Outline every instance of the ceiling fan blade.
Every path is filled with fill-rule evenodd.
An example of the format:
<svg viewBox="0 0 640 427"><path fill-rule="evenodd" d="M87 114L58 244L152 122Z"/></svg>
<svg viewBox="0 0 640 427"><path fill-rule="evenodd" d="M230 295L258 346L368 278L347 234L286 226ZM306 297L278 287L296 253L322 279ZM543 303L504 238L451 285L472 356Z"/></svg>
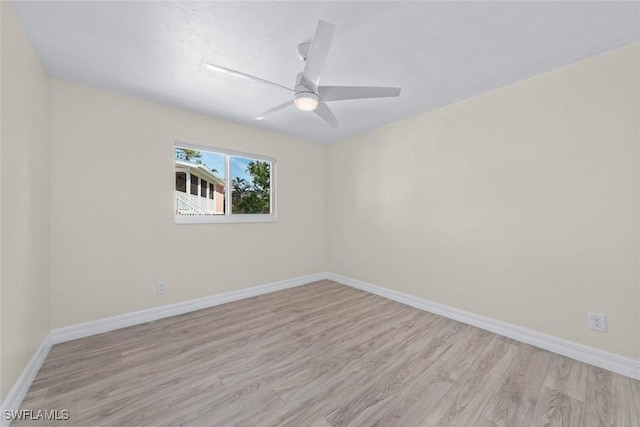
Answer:
<svg viewBox="0 0 640 427"><path fill-rule="evenodd" d="M238 71L215 65L207 62L206 67L211 70L220 72L246 79L269 85L285 89L289 91L294 92L294 90L276 83L269 81L244 73Z"/></svg>
<svg viewBox="0 0 640 427"><path fill-rule="evenodd" d="M333 113L326 104L320 102L314 112L334 128L339 128L339 123L337 119Z"/></svg>
<svg viewBox="0 0 640 427"><path fill-rule="evenodd" d="M258 120L262 120L266 117L287 107L293 104L293 101L291 100L277 106L265 112L259 116L254 119Z"/></svg>
<svg viewBox="0 0 640 427"><path fill-rule="evenodd" d="M303 73L303 81L314 86L311 89L317 88L326 62L333 37L335 30L335 26L325 21L320 20L319 22L307 56L305 67Z"/></svg>
<svg viewBox="0 0 640 427"><path fill-rule="evenodd" d="M346 86L320 86L318 89L320 98L322 102L370 98L393 97L399 96L401 89L392 87L368 87Z"/></svg>

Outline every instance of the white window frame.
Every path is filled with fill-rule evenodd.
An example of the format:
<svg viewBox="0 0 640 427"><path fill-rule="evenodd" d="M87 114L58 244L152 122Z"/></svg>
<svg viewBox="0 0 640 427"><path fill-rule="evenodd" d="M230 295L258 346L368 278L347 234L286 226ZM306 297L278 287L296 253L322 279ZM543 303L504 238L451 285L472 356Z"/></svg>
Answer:
<svg viewBox="0 0 640 427"><path fill-rule="evenodd" d="M175 224L182 224L232 223L275 222L276 218L276 159L272 157L250 153L209 146L199 145L177 141L174 145L173 157L175 161L175 148L185 148L215 153L225 155L225 214L221 215L208 215L204 216L179 215L175 214ZM232 194L231 177L231 156L253 159L271 163L270 172L270 214L231 214L231 198ZM174 179L174 192L175 190L175 177ZM175 204L173 209L175 213Z"/></svg>

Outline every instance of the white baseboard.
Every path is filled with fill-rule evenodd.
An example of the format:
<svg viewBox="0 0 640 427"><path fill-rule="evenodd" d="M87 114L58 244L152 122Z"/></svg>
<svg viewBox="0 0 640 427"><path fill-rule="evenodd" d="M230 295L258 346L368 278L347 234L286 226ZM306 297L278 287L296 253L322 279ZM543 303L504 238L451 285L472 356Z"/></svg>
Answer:
<svg viewBox="0 0 640 427"><path fill-rule="evenodd" d="M286 289L303 285L327 278L327 273L322 272L243 289L158 307L83 323L51 330L52 343L56 344L143 323L211 307L280 290Z"/></svg>
<svg viewBox="0 0 640 427"><path fill-rule="evenodd" d="M327 273L327 279L368 292L423 310L449 318L540 348L586 363L632 378L640 380L640 361L632 359L528 329L427 300L371 284L355 279L333 273Z"/></svg>
<svg viewBox="0 0 640 427"><path fill-rule="evenodd" d="M2 404L1 413L0 426L4 427L9 426L10 420L5 420L5 411L10 411L19 409L25 396L48 354L52 345L51 334L48 334L33 355L27 365L9 393L6 397Z"/></svg>

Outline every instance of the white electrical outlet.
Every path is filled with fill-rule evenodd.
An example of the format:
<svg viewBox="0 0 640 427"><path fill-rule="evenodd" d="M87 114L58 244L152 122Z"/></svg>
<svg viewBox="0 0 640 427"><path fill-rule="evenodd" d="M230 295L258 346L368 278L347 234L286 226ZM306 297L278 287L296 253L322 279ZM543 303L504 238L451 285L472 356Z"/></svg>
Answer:
<svg viewBox="0 0 640 427"><path fill-rule="evenodd" d="M339 263L339 267L342 268L344 268L344 260L342 259L340 259Z"/></svg>
<svg viewBox="0 0 640 427"><path fill-rule="evenodd" d="M589 312L588 314L589 328L596 331L603 332L607 332L606 316L605 314L595 313Z"/></svg>
<svg viewBox="0 0 640 427"><path fill-rule="evenodd" d="M166 293L167 289L167 285L166 282L157 282L156 289L157 294L162 294Z"/></svg>

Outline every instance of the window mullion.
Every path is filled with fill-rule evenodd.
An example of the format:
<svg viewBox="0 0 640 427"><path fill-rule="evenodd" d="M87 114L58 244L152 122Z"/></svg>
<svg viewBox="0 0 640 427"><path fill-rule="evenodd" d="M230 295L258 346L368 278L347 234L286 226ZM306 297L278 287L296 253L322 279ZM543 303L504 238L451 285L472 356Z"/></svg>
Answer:
<svg viewBox="0 0 640 427"><path fill-rule="evenodd" d="M230 217L231 213L231 193L232 195L231 186L231 167L230 155L225 154L225 179L226 183L225 188L225 215Z"/></svg>

